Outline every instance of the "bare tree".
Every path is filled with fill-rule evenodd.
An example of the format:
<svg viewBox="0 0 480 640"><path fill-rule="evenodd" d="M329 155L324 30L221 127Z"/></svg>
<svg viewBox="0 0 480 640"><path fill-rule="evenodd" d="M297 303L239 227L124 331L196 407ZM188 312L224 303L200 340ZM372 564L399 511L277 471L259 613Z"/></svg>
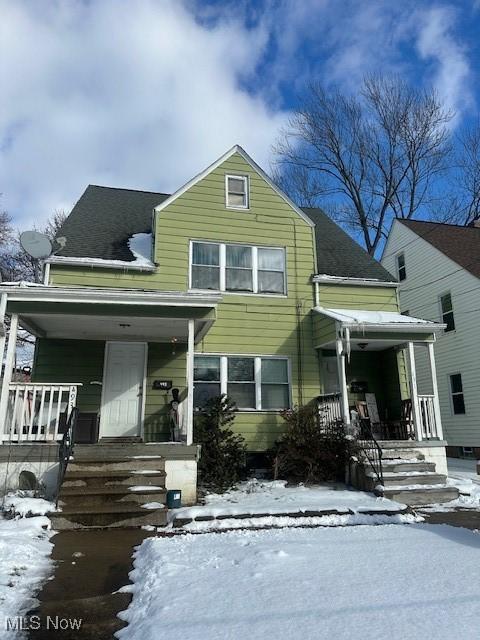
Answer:
<svg viewBox="0 0 480 640"><path fill-rule="evenodd" d="M480 219L480 118L475 124L464 129L457 137L456 163L451 187L449 191L448 206L456 222L460 224L468 225Z"/></svg>
<svg viewBox="0 0 480 640"><path fill-rule="evenodd" d="M293 184L297 191L301 188L309 201L330 198L333 204L332 209L339 221L361 232L367 251L373 255L386 232L392 217L412 218L424 207L433 204L435 178L447 169L451 151L450 136L447 125L453 114L446 110L433 90L419 90L411 87L397 77L369 76L363 82L358 97L348 95L336 88L328 90L317 82L310 84L304 98L275 146L277 172L287 189Z"/></svg>
<svg viewBox="0 0 480 640"><path fill-rule="evenodd" d="M14 233L12 228L9 236L7 245L0 256L0 273L2 281L13 281L22 280L36 282L40 282L43 268L43 260L34 258L25 252L21 246L19 240L20 232ZM56 211L47 221L43 227L36 229L49 237L53 243L58 231L67 217L66 213L62 211ZM0 237L0 247L1 245L1 235Z"/></svg>

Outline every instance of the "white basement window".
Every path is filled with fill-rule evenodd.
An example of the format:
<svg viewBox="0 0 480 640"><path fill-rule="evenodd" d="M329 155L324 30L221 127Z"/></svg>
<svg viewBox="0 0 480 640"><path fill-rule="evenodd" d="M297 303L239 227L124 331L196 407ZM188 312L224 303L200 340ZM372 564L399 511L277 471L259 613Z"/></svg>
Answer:
<svg viewBox="0 0 480 640"><path fill-rule="evenodd" d="M222 244L193 241L191 251L190 287L194 289L267 294L286 294L285 262L285 250L281 248L260 247L247 245L233 244Z"/></svg>
<svg viewBox="0 0 480 640"><path fill-rule="evenodd" d="M281 357L249 356L236 355L231 356L196 355L194 362L194 406L201 409L209 399L225 394L236 403L238 409L245 410L279 410L291 407L290 396L289 367L287 358Z"/></svg>
<svg viewBox="0 0 480 640"><path fill-rule="evenodd" d="M249 182L247 176L235 175L226 175L225 179L226 197L226 206L230 208L248 209L249 205Z"/></svg>

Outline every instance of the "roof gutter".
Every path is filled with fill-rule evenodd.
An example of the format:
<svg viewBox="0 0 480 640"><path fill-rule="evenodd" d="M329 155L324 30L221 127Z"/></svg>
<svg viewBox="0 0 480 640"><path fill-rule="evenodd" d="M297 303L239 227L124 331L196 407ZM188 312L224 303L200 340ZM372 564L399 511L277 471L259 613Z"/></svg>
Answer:
<svg viewBox="0 0 480 640"><path fill-rule="evenodd" d="M222 295L202 294L185 294L181 292L162 292L139 290L120 290L89 288L68 288L52 286L17 286L0 284L0 293L7 293L9 301L54 302L71 303L134 304L144 306L163 305L161 306L209 307L214 308L222 299Z"/></svg>
<svg viewBox="0 0 480 640"><path fill-rule="evenodd" d="M399 284L398 282L390 281L382 281L374 279L362 278L332 276L325 274L317 274L312 277L313 283L355 286L384 287L397 288Z"/></svg>
<svg viewBox="0 0 480 640"><path fill-rule="evenodd" d="M155 272L157 267L152 263L151 265L138 263L135 261L130 262L117 260L106 260L98 258L64 257L65 256L52 256L44 262L47 264L54 264L79 267L83 267L113 269L125 271Z"/></svg>

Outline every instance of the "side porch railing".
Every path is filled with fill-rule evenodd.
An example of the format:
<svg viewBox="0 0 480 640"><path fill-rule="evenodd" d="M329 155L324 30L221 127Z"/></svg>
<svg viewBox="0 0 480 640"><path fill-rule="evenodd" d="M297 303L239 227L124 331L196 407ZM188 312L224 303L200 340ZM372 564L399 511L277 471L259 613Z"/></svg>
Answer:
<svg viewBox="0 0 480 640"><path fill-rule="evenodd" d="M372 433L377 439L392 440L430 440L441 439L441 434L436 420L435 403L435 396L431 394L418 394L418 417L416 422L411 400L403 400L401 410L402 415L399 420L381 421L370 425ZM331 393L318 396L319 423L323 426L342 421L341 402L341 393ZM361 422L366 425L369 420L368 415L360 415Z"/></svg>
<svg viewBox="0 0 480 640"><path fill-rule="evenodd" d="M54 442L62 439L70 416L76 404L77 391L81 384L77 383L58 383L52 384L16 382L10 384L6 420L0 432L0 441L9 442L33 441L40 442Z"/></svg>

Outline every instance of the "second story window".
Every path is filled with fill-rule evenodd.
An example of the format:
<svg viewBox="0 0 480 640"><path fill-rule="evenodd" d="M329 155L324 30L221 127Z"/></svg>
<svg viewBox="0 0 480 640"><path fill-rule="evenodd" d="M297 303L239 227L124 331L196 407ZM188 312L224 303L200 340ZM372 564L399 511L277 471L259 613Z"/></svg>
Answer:
<svg viewBox="0 0 480 640"><path fill-rule="evenodd" d="M200 242L192 241L190 288L195 289L267 294L277 294L284 295L286 291L285 249L281 248L261 247L247 245Z"/></svg>
<svg viewBox="0 0 480 640"><path fill-rule="evenodd" d="M441 314L442 322L446 324L445 332L454 331L455 327L454 315L452 301L451 293L447 293L441 296L440 295L440 300Z"/></svg>
<svg viewBox="0 0 480 640"><path fill-rule="evenodd" d="M249 205L249 195L248 190L249 182L247 176L230 175L226 175L226 207L233 208L248 209Z"/></svg>
<svg viewBox="0 0 480 640"><path fill-rule="evenodd" d="M405 257L403 253L402 253L398 255L396 259L397 263L397 269L398 281L402 281L406 279L406 272Z"/></svg>

